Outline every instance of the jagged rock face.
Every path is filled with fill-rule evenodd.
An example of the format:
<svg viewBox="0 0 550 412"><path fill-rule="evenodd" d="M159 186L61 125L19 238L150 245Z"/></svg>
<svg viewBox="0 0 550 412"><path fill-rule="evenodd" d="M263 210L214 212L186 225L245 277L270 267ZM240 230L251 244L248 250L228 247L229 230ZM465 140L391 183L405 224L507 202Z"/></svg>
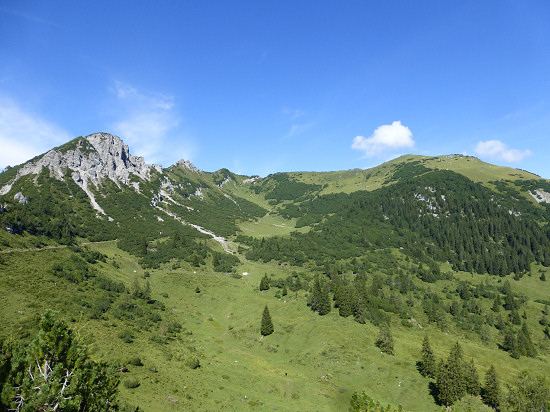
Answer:
<svg viewBox="0 0 550 412"><path fill-rule="evenodd" d="M82 182L91 182L97 186L103 178L109 178L116 183L129 184L131 173L142 179L149 179L150 166L146 164L143 158L131 155L128 148L119 137L104 133L97 133L88 136L78 142L75 149L63 152L57 149L52 149L35 162L25 164L18 172L14 181L23 176L30 174L39 174L43 167L49 168L51 176L63 179L65 169L73 170L72 178L82 186ZM2 192L7 193L10 189L6 191L4 186Z"/></svg>
<svg viewBox="0 0 550 412"><path fill-rule="evenodd" d="M66 169L72 170L71 178L87 193L94 208L103 213L89 188L90 183L97 187L101 184L102 179L109 178L118 185L123 184L129 185L131 175L135 175L141 179L149 180L151 166L146 164L143 158L131 155L128 148L120 138L106 133L96 133L79 140L74 149L65 150L53 149L45 154L36 161L25 164L18 172L16 177L9 183L0 189L0 195L8 193L11 189L13 183L23 176L31 174L39 174L44 167L48 168L51 176L62 180Z"/></svg>
<svg viewBox="0 0 550 412"><path fill-rule="evenodd" d="M198 170L191 162L187 160L181 159L176 164L176 166L186 168L194 172L198 172Z"/></svg>
<svg viewBox="0 0 550 412"><path fill-rule="evenodd" d="M103 179L107 177L117 184L121 183L130 184L130 175L133 174L144 180L149 180L150 166L146 164L142 157L134 156L129 153L128 147L119 137L104 133L97 133L86 137L86 139L95 148L95 154L93 151L87 156L83 156L81 150L68 151L67 155L72 152L69 159L70 163L66 167L75 171L78 175L73 177L74 181L83 180L88 180L92 182L96 185Z"/></svg>

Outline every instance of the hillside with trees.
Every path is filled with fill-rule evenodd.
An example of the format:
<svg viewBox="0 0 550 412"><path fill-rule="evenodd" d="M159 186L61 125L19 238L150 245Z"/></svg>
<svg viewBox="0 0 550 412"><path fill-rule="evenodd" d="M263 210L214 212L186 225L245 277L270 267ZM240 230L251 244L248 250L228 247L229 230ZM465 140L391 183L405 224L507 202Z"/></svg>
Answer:
<svg viewBox="0 0 550 412"><path fill-rule="evenodd" d="M550 291L550 205L543 200L550 183L527 172L490 166L474 158L458 155L437 157L405 156L371 169L321 173L279 173L262 178L242 176L223 169L209 174L184 161L165 169L111 158L99 160L121 166L100 179L68 162L40 167L49 157L73 154L98 161L95 147L105 136L81 137L0 175L0 318L0 340L4 356L0 359L1 405L5 410L217 410L230 409L439 411L445 406L454 410L544 410L549 407Z"/></svg>

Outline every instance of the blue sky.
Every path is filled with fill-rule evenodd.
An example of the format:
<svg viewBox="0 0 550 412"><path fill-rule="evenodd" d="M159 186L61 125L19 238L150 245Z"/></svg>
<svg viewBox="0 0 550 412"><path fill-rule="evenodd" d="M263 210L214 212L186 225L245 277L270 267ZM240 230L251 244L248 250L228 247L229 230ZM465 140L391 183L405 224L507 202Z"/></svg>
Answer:
<svg viewBox="0 0 550 412"><path fill-rule="evenodd" d="M525 169L550 179L550 2L544 1L310 1L96 1L90 2L5 0L0 3L0 167L17 164L75 137L101 131L119 135L129 146L131 152L166 167L184 157L208 172L224 167L239 173L264 175L278 171L316 170L321 171L371 167L404 153L435 155L458 153L472 154L492 163Z"/></svg>

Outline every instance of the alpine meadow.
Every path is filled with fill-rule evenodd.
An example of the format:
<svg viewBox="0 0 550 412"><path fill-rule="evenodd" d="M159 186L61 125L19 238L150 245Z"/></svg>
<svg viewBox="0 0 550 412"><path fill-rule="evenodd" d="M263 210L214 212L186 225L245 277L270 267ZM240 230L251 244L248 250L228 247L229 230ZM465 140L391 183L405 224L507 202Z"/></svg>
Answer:
<svg viewBox="0 0 550 412"><path fill-rule="evenodd" d="M372 168L327 172L284 172L261 177L239 175L225 168L212 172L201 171L184 159L165 169L132 154L121 138L104 132L75 138L17 166L5 169L0 176L0 409L22 411L47 410L82 411L182 411L255 410L304 411L550 411L550 181L523 170L493 165L470 156L456 154L437 156L405 155Z"/></svg>

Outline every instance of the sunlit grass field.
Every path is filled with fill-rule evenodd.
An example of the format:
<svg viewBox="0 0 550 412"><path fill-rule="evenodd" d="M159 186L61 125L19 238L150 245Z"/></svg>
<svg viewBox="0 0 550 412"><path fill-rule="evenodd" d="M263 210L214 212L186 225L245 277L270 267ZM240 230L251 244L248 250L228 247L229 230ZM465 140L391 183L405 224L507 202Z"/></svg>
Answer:
<svg viewBox="0 0 550 412"><path fill-rule="evenodd" d="M467 360L474 357L480 378L493 363L503 383L510 383L517 372L525 368L547 375L547 352L537 359L513 359L493 343L487 347L477 339L468 339L464 332L450 328L444 332L429 325L404 327L394 318L392 330L395 342L395 356L383 354L374 344L379 329L369 323L363 325L339 316L336 310L322 317L307 309L305 291L289 292L287 296L276 298L277 288L259 292L259 282L264 274L283 279L298 268L253 262L247 262L237 269L238 276L216 273L207 268L201 270L184 265L175 269L169 264L157 270L148 271L153 298L166 304L162 317L181 323L182 329L177 338L165 344L152 341L155 330L144 331L132 323L115 319L107 313L104 319L90 319L87 308L79 306L69 297L80 289L83 294L95 293L92 287L55 278L49 271L52 262L68 258L72 252L68 249L12 253L0 268L0 312L2 319L18 319L14 323L2 322L1 336L18 336L26 331L28 321L33 321L47 306L61 311L89 345L95 357L125 362L132 357L139 357L144 366L127 365L129 371L121 374L121 399L146 411L171 410L310 410L327 411L346 410L353 391L364 391L377 400L413 411L440 411L429 391L430 380L422 377L416 369L422 339L428 335L437 358L446 357L451 346L457 341L461 343ZM123 282L129 287L136 278L143 285L145 272L132 256L116 248L115 241L88 245L108 256L106 262L94 265L100 273ZM548 283L527 277L519 281L523 291L533 299L549 295ZM275 330L271 336L260 336L261 313L265 305L269 307ZM134 333L133 343L126 343L117 335L126 328ZM541 305L530 300L526 310L540 313ZM126 388L123 381L136 378L140 385L132 389ZM433 284L433 290L443 293L447 280ZM201 366L193 370L188 364L193 359L199 360ZM455 274L466 279L471 274Z"/></svg>

